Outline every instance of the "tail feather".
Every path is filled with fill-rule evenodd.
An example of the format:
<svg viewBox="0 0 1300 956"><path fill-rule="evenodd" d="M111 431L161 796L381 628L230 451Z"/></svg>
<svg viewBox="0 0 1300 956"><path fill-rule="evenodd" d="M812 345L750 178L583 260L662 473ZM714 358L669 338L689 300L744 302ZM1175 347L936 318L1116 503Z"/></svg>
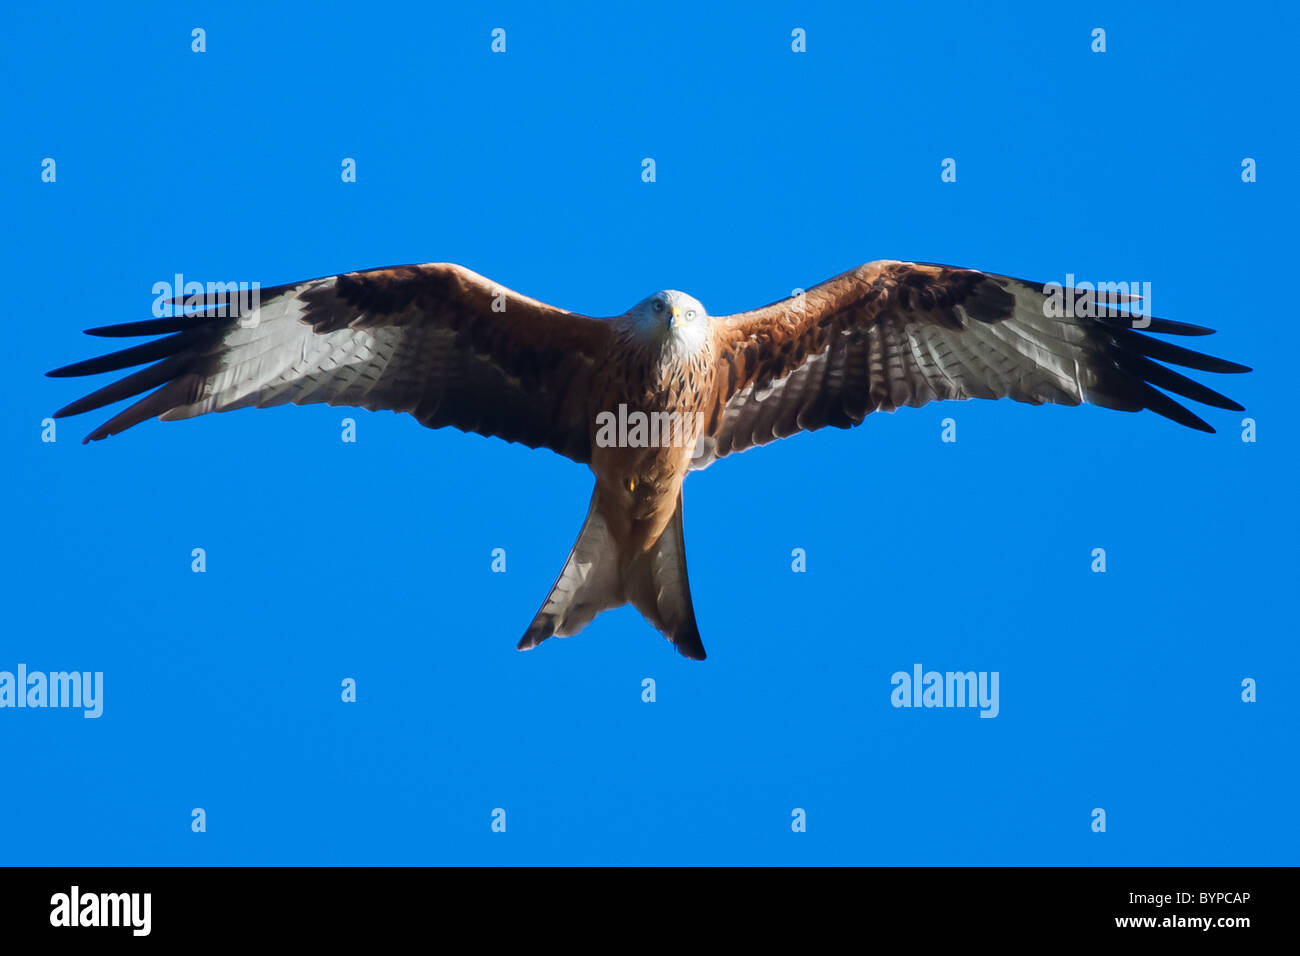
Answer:
<svg viewBox="0 0 1300 956"><path fill-rule="evenodd" d="M686 568L680 491L674 516L654 546L625 563L603 515L596 490L593 494L584 525L552 590L518 644L519 650L530 650L551 636L570 637L583 629L602 611L631 602L687 659L704 660L706 656L695 619Z"/></svg>
<svg viewBox="0 0 1300 956"><path fill-rule="evenodd" d="M655 545L636 559L625 578L628 599L644 617L666 636L683 656L693 660L704 660L706 656L696 621L687 574L683 527L681 494L679 490L674 516Z"/></svg>
<svg viewBox="0 0 1300 956"><path fill-rule="evenodd" d="M619 578L617 546L598 505L598 495L594 491L585 522L563 568L550 593L518 644L518 650L529 650L552 636L566 637L578 633L601 611L626 604Z"/></svg>

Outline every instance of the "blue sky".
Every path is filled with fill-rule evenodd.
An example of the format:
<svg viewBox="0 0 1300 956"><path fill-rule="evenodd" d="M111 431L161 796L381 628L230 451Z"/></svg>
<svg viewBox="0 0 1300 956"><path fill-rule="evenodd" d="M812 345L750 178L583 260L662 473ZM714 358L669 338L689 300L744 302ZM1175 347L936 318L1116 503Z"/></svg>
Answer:
<svg viewBox="0 0 1300 956"><path fill-rule="evenodd" d="M3 864L553 863L1296 864L1296 419L1288 393L1298 335L1289 310L1295 246L1294 11L1264 3L1239 12L1192 4L998 5L656 4L651 7L256 5L6 9L2 50L9 370L0 380L6 514L0 669L103 671L104 713L1 709ZM174 275L275 284L371 266L450 259L540 299L593 315L617 314L659 287L687 289L717 315L772 301L874 257L940 261L1031 278L1150 281L1155 314L1220 329L1197 346L1256 368L1248 377L1200 376L1248 408L1203 413L1219 434L1197 434L1152 415L973 401L871 416L860 429L803 435L721 462L685 484L685 526L694 602L710 660L684 661L630 608L604 614L584 634L521 655L513 649L561 566L583 518L591 475L559 457L379 413L296 406L145 425L93 447L78 443L102 416L60 421L55 443L41 441L41 419L82 392L42 372L100 351L82 328L149 317L154 283ZM1000 713L891 707L892 673L928 669L999 672ZM355 445L338 437L346 415L359 422ZM357 160L357 183L340 182L342 158ZM492 549L507 549L507 573L491 573ZM494 27L506 29L507 53L489 52ZM807 30L807 53L790 51L792 29ZM939 441L945 417L957 421L958 442ZM1257 160L1258 182L1241 182L1244 157ZM1090 571L1093 548L1106 549L1107 573ZM207 52L191 52L192 28L206 29ZM806 549L807 573L791 572L792 549ZM1090 52L1093 28L1106 29L1106 53ZM939 181L946 157L957 159L957 182ZM1256 420L1257 442L1241 441L1243 417ZM190 571L195 547L206 549L207 572ZM56 159L56 182L41 182L43 158ZM491 832L493 809L506 809L506 833Z"/></svg>

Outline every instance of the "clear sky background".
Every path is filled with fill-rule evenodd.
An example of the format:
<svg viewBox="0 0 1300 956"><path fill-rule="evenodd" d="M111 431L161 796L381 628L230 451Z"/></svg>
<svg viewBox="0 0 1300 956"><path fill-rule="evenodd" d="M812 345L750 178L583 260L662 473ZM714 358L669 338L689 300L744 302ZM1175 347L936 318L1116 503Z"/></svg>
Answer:
<svg viewBox="0 0 1300 956"><path fill-rule="evenodd" d="M6 8L1 53L7 369L0 382L4 530L0 669L103 671L105 713L0 709L0 863L836 863L1297 864L1296 415L1294 410L1295 12L1280 5L800 4L571 6L496 3L473 11L436 4L213 4ZM684 487L689 570L708 662L686 662L630 608L604 614L581 636L514 651L576 537L591 490L590 473L560 457L380 413L294 406L145 425L92 447L78 442L113 410L59 423L56 443L41 442L43 417L102 381L45 380L44 371L101 352L83 328L150 317L153 283L172 277L276 283L393 263L455 260L534 297L593 315L617 314L659 287L686 289L717 315L772 301L874 257L942 261L1039 280L1150 281L1155 314L1221 330L1192 344L1256 368L1251 376L1198 376L1244 403L1247 413L1201 411L1219 434L1201 435L1150 414L970 401L871 416L860 429L803 435L716 464ZM890 674L914 666L1000 673L1000 713L892 708ZM507 53L489 52L494 27L507 30ZM206 29L207 53L191 52L191 28ZM958 442L939 441L943 418L956 419ZM341 182L342 158L357 160L358 182ZM957 159L957 183L939 181L944 158ZM339 440L347 415L359 423L355 445ZM492 549L506 548L507 573L491 573ZM1090 571L1093 548L1107 549L1107 573ZM1258 182L1241 182L1244 157L1258 161ZM807 30L807 53L791 52L792 29ZM1106 53L1090 52L1093 28L1107 30ZM806 549L807 573L791 572L792 549ZM57 182L41 182L43 158L57 160ZM339 699L346 677L358 681L357 703ZM507 832L490 831L493 808L506 809ZM1258 681L1258 702L1241 701L1243 679ZM207 833L190 831L195 807L207 811ZM1244 417L1257 421L1257 442L1241 441Z"/></svg>

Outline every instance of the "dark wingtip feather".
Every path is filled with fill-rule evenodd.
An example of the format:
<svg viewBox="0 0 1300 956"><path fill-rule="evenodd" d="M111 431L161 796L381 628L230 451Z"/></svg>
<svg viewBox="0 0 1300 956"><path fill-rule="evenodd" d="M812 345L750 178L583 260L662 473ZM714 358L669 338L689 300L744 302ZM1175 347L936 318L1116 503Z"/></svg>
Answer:
<svg viewBox="0 0 1300 956"><path fill-rule="evenodd" d="M122 432L150 418L156 417L177 406L188 403L194 399L201 385L202 377L190 373L170 380L163 385L135 402L90 433L83 442L97 441Z"/></svg>
<svg viewBox="0 0 1300 956"><path fill-rule="evenodd" d="M1145 408L1186 427L1211 434L1216 430L1166 392L1210 406L1237 412L1246 410L1240 403L1176 371L1168 365L1215 373L1239 374L1251 371L1250 367L1185 348L1155 337L1148 333L1198 336L1212 334L1214 329L1174 321L1112 312L1085 321L1111 368L1089 400L1102 406L1129 410Z"/></svg>
<svg viewBox="0 0 1300 956"><path fill-rule="evenodd" d="M687 642L676 640L673 642L676 649L682 656L689 660L696 661L703 661L707 659L707 654L700 640L697 636L693 642Z"/></svg>
<svg viewBox="0 0 1300 956"><path fill-rule="evenodd" d="M1184 426L1197 430L1212 434L1216 431L1206 422L1187 408L1137 375L1124 370L1130 377L1132 391L1145 408Z"/></svg>
<svg viewBox="0 0 1300 956"><path fill-rule="evenodd" d="M1167 341L1140 334L1137 330L1112 328L1108 331L1113 337L1113 343L1116 347L1167 363L1206 372L1236 374L1252 371L1249 367L1179 346Z"/></svg>
<svg viewBox="0 0 1300 956"><path fill-rule="evenodd" d="M1212 328L1164 319L1150 319L1150 325L1143 328L1144 331L1148 330L1165 334L1173 334L1187 336L1204 336L1214 334L1215 330Z"/></svg>
<svg viewBox="0 0 1300 956"><path fill-rule="evenodd" d="M66 417L97 409L162 385L172 379L184 370L186 359L185 355L173 355L105 386L65 406L54 413L55 418Z"/></svg>
<svg viewBox="0 0 1300 956"><path fill-rule="evenodd" d="M204 313L162 318L102 326L85 330L85 334L101 337L135 337L157 335L186 331L220 319L225 317Z"/></svg>
<svg viewBox="0 0 1300 956"><path fill-rule="evenodd" d="M196 340L197 334L193 329L102 356L67 365L46 373L49 377L71 377L98 374L144 364L176 354Z"/></svg>
<svg viewBox="0 0 1300 956"><path fill-rule="evenodd" d="M1126 354L1116 360L1118 365L1136 377L1162 389L1209 406L1236 411L1245 410L1237 402L1198 382L1140 355Z"/></svg>
<svg viewBox="0 0 1300 956"><path fill-rule="evenodd" d="M1216 330L1207 327L1165 319L1147 317L1129 313L1111 311L1107 314L1095 317L1096 321L1112 329L1121 329L1139 332L1167 334L1186 336L1203 336L1213 334ZM1135 321L1141 321L1142 325L1134 325Z"/></svg>
<svg viewBox="0 0 1300 956"><path fill-rule="evenodd" d="M79 370L88 363L82 362L72 364L51 370L44 373L46 377L56 378L73 377L86 373Z"/></svg>

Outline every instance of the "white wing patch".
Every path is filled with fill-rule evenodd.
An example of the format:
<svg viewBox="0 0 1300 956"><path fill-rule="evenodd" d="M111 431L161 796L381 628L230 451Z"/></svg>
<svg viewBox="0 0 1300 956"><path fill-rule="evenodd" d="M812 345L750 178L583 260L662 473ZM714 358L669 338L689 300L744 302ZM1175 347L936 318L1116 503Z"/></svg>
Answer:
<svg viewBox="0 0 1300 956"><path fill-rule="evenodd" d="M244 407L325 401L334 404L358 404L378 381L401 342L402 329L387 327L375 330L347 328L321 334L304 321L303 291L328 287L336 281L333 277L304 285L262 307L256 324L235 327L221 342L226 355L222 368L205 383L201 399L169 410L160 417L169 421Z"/></svg>

